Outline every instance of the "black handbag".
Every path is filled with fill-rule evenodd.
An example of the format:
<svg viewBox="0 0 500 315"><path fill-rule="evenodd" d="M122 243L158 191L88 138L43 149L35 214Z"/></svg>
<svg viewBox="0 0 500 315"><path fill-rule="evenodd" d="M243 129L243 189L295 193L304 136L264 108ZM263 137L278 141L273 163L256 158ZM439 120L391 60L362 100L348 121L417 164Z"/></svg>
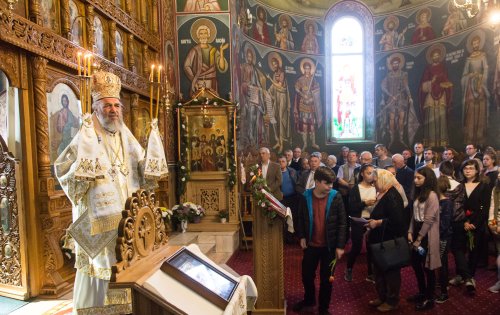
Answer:
<svg viewBox="0 0 500 315"><path fill-rule="evenodd" d="M371 250L372 260L377 268L384 272L389 270L401 268L410 265L410 249L408 245L407 239L403 237L398 237L393 239L369 245ZM384 236L385 230L385 223L384 225L382 235L382 241Z"/></svg>

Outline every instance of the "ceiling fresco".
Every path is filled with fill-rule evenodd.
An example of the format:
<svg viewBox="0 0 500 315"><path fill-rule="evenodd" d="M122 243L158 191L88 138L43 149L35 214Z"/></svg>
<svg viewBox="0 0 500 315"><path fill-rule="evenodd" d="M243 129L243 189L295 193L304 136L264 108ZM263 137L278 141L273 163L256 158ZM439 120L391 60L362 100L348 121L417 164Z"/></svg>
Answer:
<svg viewBox="0 0 500 315"><path fill-rule="evenodd" d="M340 0L257 0L250 0L249 3L253 2L260 3L266 6L275 8L280 10L312 16L322 17L331 6ZM383 14L396 11L400 9L405 9L410 6L415 6L427 2L433 2L428 0L364 0L359 2L361 2L367 5L370 10L374 15Z"/></svg>

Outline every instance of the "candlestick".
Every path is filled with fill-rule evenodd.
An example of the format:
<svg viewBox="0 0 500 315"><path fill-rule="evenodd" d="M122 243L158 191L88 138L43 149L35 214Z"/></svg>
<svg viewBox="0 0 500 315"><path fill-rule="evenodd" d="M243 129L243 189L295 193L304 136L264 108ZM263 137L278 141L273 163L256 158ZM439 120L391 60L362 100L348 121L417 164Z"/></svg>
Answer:
<svg viewBox="0 0 500 315"><path fill-rule="evenodd" d="M161 79L161 73L162 67L160 64L158 67L158 78L157 95L156 113L155 117L158 118L160 102L160 97Z"/></svg>
<svg viewBox="0 0 500 315"><path fill-rule="evenodd" d="M154 74L154 70L155 66L153 63L151 66L150 76L149 81L152 82L153 82Z"/></svg>
<svg viewBox="0 0 500 315"><path fill-rule="evenodd" d="M93 57L90 53L88 60L88 76L91 76L92 75L92 71L91 67L92 63L92 57Z"/></svg>

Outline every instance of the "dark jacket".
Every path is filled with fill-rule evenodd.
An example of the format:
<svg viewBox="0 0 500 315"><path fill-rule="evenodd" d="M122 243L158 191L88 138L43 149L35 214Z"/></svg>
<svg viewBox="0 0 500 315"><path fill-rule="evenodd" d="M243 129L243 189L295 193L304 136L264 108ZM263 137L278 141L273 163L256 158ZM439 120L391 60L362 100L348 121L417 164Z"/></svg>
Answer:
<svg viewBox="0 0 500 315"><path fill-rule="evenodd" d="M395 187L391 187L379 201L375 206L369 218L377 220L382 219L384 224L370 231L368 239L369 243L373 244L403 236L405 236L405 226L403 218L404 203L401 196Z"/></svg>
<svg viewBox="0 0 500 315"><path fill-rule="evenodd" d="M308 178L311 171L312 170L305 170L301 172L300 176L297 181L296 184L295 188L297 193L299 194L303 194L305 192Z"/></svg>
<svg viewBox="0 0 500 315"><path fill-rule="evenodd" d="M398 182L402 185L406 195L409 201L411 198L411 193L413 185L414 179L414 171L410 168L407 166L402 167L404 168L398 169L396 171L396 178Z"/></svg>
<svg viewBox="0 0 500 315"><path fill-rule="evenodd" d="M288 166L287 165L286 170L290 176L293 188L295 189L297 182L297 171L294 169ZM285 197L290 197L288 196L282 196ZM283 179L283 175L282 176L282 181ZM282 173L283 174L283 170Z"/></svg>
<svg viewBox="0 0 500 315"><path fill-rule="evenodd" d="M359 187L359 185L355 185L351 190L349 194L349 200L348 215L352 217L360 217L363 209L367 206L366 205L361 199Z"/></svg>
<svg viewBox="0 0 500 315"><path fill-rule="evenodd" d="M480 231L486 226L488 217L491 199L491 191L487 183L480 182L476 188L472 192L469 197L465 192L464 199L464 210L466 214L466 219L476 227L476 230ZM467 213L468 209L472 211L472 215L467 218Z"/></svg>
<svg viewBox="0 0 500 315"><path fill-rule="evenodd" d="M445 241L449 240L452 234L451 224L452 220L453 208L453 201L449 199L442 199L439 203L440 211L439 219L440 228L439 226L440 236L440 240Z"/></svg>
<svg viewBox="0 0 500 315"><path fill-rule="evenodd" d="M344 248L346 241L347 217L341 195L337 191L332 189L328 197L327 207L325 219L326 227L326 241L328 249L331 251L337 248ZM305 238L307 244L311 240L313 231L313 223L312 194L314 189L308 189L299 197L298 216L298 223L296 233L299 239Z"/></svg>
<svg viewBox="0 0 500 315"><path fill-rule="evenodd" d="M298 158L300 159L296 162L292 159L292 160L289 166L290 167L294 169L298 172L300 172L302 169L302 158Z"/></svg>

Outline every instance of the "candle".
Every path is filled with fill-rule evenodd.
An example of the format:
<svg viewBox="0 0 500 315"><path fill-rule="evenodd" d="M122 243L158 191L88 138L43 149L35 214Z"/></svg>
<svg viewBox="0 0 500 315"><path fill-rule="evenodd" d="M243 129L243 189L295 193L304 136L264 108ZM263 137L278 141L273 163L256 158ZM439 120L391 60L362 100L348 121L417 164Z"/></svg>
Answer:
<svg viewBox="0 0 500 315"><path fill-rule="evenodd" d="M159 108L160 103L160 99L161 77L161 73L162 67L163 66L159 65L158 70L158 80L157 93L156 97L157 95L156 113L155 117L158 118Z"/></svg>
<svg viewBox="0 0 500 315"><path fill-rule="evenodd" d="M152 82L153 82L154 78L154 70L155 66L153 63L151 66L150 76L149 81Z"/></svg>
<svg viewBox="0 0 500 315"><path fill-rule="evenodd" d="M81 58L82 54L83 53L79 52L77 54L77 62L78 76L82 75L81 74Z"/></svg>

